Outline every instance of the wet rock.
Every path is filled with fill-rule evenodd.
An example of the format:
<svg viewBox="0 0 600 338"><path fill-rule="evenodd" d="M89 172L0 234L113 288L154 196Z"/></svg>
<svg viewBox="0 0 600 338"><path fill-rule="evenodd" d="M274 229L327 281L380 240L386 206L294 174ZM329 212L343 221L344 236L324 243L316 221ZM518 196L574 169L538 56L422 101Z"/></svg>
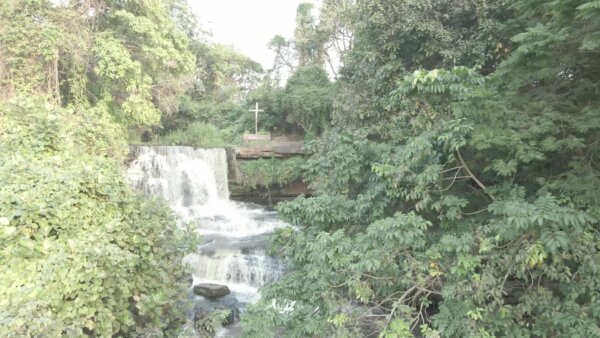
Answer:
<svg viewBox="0 0 600 338"><path fill-rule="evenodd" d="M303 141L288 141L286 142L282 141L280 142L266 142L259 144L248 144L236 149L236 155L237 159L248 159L269 158L273 157L282 158L287 158L296 155L304 155L306 151L305 150Z"/></svg>
<svg viewBox="0 0 600 338"><path fill-rule="evenodd" d="M273 152L284 155L297 154L303 154L305 153L304 142L302 141L299 141L295 142L288 142L274 143L272 147L273 151Z"/></svg>
<svg viewBox="0 0 600 338"><path fill-rule="evenodd" d="M201 252L202 255L209 257L213 257L215 255L216 251L213 249L202 249Z"/></svg>
<svg viewBox="0 0 600 338"><path fill-rule="evenodd" d="M209 219L213 222L222 222L227 221L227 217L223 215L217 215L212 217Z"/></svg>
<svg viewBox="0 0 600 338"><path fill-rule="evenodd" d="M187 274L178 275L180 276L176 277L176 281L179 282L185 283L190 286L193 284L193 277L191 274L185 273Z"/></svg>
<svg viewBox="0 0 600 338"><path fill-rule="evenodd" d="M209 283L202 283L200 284L194 285L193 290L195 294L208 298L217 298L225 296L230 294L229 288L225 285Z"/></svg>
<svg viewBox="0 0 600 338"><path fill-rule="evenodd" d="M194 322L200 322L206 319L208 316L216 311L223 310L229 311L229 315L225 319L222 324L224 326L233 324L239 321L241 303L232 295L227 295L217 300L213 299L207 299L197 300L194 305Z"/></svg>
<svg viewBox="0 0 600 338"><path fill-rule="evenodd" d="M236 152L235 148L227 147L225 149L227 157L228 171L228 182L241 182L242 173L239 165L237 162Z"/></svg>

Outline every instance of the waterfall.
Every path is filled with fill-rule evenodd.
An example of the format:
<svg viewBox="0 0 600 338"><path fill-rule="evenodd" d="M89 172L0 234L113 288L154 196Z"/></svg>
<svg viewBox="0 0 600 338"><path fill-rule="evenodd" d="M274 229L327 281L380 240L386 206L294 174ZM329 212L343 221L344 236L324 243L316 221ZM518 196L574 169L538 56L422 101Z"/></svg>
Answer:
<svg viewBox="0 0 600 338"><path fill-rule="evenodd" d="M283 270L280 262L266 255L266 236L275 229L288 225L277 218L277 214L254 205L229 201L227 155L225 149L197 149L181 146L131 146L131 153L134 159L128 169L127 176L132 187L148 196L156 195L162 197L170 206L179 219L180 223L194 223L204 242L198 249L197 253L190 255L184 260L192 266L194 283L208 282L228 285L234 295L242 302L252 302L258 299L258 288L279 278Z"/></svg>
<svg viewBox="0 0 600 338"><path fill-rule="evenodd" d="M156 146L134 147L132 152L136 157L128 171L128 177L133 187L142 191L147 195L158 195L162 197L174 208L187 207L197 205L203 205L220 200L225 200L229 198L229 192L227 182L227 156L224 149L194 149L190 147Z"/></svg>
<svg viewBox="0 0 600 338"><path fill-rule="evenodd" d="M204 282L209 282L225 284L245 285L247 287L256 289L277 279L281 274L281 269L277 261L264 255L264 253L253 255L245 255L234 253L218 253L211 257L196 255L190 256L186 261L194 267L194 275L203 276Z"/></svg>

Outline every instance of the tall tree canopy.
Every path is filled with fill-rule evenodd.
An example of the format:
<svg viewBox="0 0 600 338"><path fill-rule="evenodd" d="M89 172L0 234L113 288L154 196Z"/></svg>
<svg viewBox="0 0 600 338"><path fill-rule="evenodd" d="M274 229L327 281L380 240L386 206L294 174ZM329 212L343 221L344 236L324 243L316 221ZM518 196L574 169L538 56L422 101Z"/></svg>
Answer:
<svg viewBox="0 0 600 338"><path fill-rule="evenodd" d="M308 146L313 153L306 166L307 178L316 190L314 198L301 198L280 206L281 213L301 230L283 229L276 238L275 249L288 258L293 269L286 277L263 290L263 299L245 319L249 336L286 336L475 337L599 337L600 255L598 219L600 215L600 166L595 158L600 148L599 57L598 1L542 1L358 0L354 8L353 46L345 58L334 101L333 128Z"/></svg>
<svg viewBox="0 0 600 338"><path fill-rule="evenodd" d="M84 104L101 107L126 127L146 127L159 124L161 113L172 113L177 107L177 98L191 81L185 79L194 70L194 55L188 51L188 40L185 34L179 31L169 15L170 2L164 1L125 2L108 0L77 2L63 6L55 5L46 0L24 1L12 0L0 5L0 17L3 23L0 29L0 53L3 57L0 78L3 93L8 96L20 94L50 95L54 101L64 106L71 104Z"/></svg>

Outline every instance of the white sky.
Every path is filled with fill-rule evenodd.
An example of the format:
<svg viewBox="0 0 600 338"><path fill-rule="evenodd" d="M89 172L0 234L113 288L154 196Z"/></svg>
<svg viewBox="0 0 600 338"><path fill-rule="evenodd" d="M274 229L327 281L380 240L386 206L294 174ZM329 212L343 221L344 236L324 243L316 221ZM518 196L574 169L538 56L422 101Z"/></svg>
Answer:
<svg viewBox="0 0 600 338"><path fill-rule="evenodd" d="M212 33L214 42L232 45L238 50L252 59L262 64L265 70L271 68L274 55L267 47L268 42L277 34L288 38L292 37L295 24L296 7L301 3L308 2L319 4L321 0L188 0L198 16L201 27Z"/></svg>

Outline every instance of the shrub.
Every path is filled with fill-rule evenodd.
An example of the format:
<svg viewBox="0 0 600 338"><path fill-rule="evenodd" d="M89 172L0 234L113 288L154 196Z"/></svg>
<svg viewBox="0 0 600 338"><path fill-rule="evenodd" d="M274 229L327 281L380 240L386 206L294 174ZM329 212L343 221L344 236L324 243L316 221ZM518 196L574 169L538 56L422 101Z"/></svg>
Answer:
<svg viewBox="0 0 600 338"><path fill-rule="evenodd" d="M152 200L144 200L132 192L123 177L122 169L116 159L123 159L122 141L114 132L118 129L106 119L87 119L85 113L49 108L28 100L0 107L0 203L0 332L0 336L8 337L59 336L124 336L139 332L160 330L165 333L180 329L181 309L172 303L182 289L176 280L183 272L180 262L183 251L192 250L194 238L178 228L168 208Z"/></svg>

